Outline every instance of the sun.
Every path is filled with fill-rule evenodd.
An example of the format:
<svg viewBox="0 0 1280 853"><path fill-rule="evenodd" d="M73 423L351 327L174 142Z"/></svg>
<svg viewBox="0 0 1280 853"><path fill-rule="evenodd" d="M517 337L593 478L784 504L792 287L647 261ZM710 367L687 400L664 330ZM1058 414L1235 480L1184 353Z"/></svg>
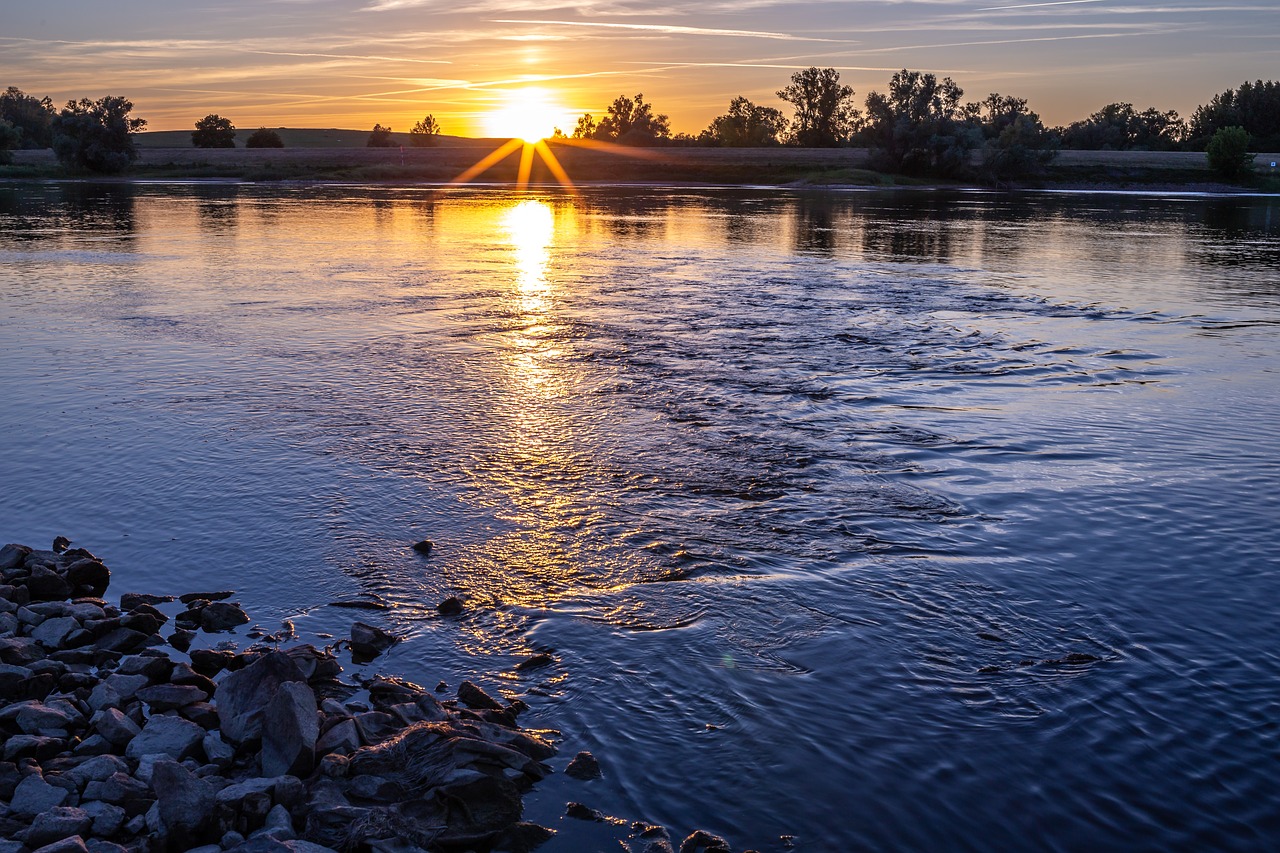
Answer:
<svg viewBox="0 0 1280 853"><path fill-rule="evenodd" d="M556 127L563 123L564 110L554 104L546 90L538 88L525 88L505 93L503 102L483 118L487 134L492 137L518 139L531 144L552 136Z"/></svg>

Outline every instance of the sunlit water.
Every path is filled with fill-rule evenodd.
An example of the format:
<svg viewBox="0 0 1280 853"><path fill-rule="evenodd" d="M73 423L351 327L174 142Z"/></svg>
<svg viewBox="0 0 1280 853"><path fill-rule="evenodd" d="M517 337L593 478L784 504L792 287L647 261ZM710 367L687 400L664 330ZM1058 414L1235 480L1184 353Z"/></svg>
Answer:
<svg viewBox="0 0 1280 853"><path fill-rule="evenodd" d="M49 184L0 186L0 538L43 545L62 533L103 556L115 572L114 593L231 587L265 628L291 617L304 634L345 632L354 614L328 602L375 595L395 608L370 617L410 638L368 669L401 673L426 685L469 678L531 703L523 722L564 732L559 768L580 748L596 753L607 776L586 784L555 775L528 798L526 815L562 831L544 850L616 849L627 829L560 818L568 799L622 818L722 833L739 849L879 849L1261 849L1280 843L1280 333L1280 201L1270 198L589 190L580 195L346 187ZM434 605L454 593L469 603L465 618L440 619ZM555 665L517 675L516 661L552 649ZM427 560L407 548L425 536L437 544Z"/></svg>

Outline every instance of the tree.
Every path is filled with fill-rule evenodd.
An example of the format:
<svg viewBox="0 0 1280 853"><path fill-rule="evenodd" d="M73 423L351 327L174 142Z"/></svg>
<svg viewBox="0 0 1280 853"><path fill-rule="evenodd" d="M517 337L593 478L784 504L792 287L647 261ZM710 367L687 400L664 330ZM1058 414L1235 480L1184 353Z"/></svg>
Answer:
<svg viewBox="0 0 1280 853"><path fill-rule="evenodd" d="M1253 157L1248 150L1250 146L1250 134L1242 127L1237 126L1218 129L1205 148L1210 168L1225 178L1237 178L1251 171Z"/></svg>
<svg viewBox="0 0 1280 853"><path fill-rule="evenodd" d="M137 151L131 136L146 127L146 120L128 116L133 108L133 103L122 97L107 96L95 101L85 98L69 101L52 121L53 148L58 158L64 165L104 173L118 173L138 158Z"/></svg>
<svg viewBox="0 0 1280 853"><path fill-rule="evenodd" d="M571 138L576 139L594 139L597 127L597 124L590 113L585 113L578 118L576 126L572 134Z"/></svg>
<svg viewBox="0 0 1280 853"><path fill-rule="evenodd" d="M366 142L366 147L396 147L397 143L391 138L392 129L376 123Z"/></svg>
<svg viewBox="0 0 1280 853"><path fill-rule="evenodd" d="M284 143L278 132L261 126L246 139L245 148L285 148Z"/></svg>
<svg viewBox="0 0 1280 853"><path fill-rule="evenodd" d="M1256 148L1263 151L1280 150L1280 82L1259 80L1252 83L1247 81L1235 90L1229 90L1216 96L1207 104L1197 108L1190 122L1189 141L1192 148L1203 149L1218 130L1235 126L1243 128L1253 139Z"/></svg>
<svg viewBox="0 0 1280 853"><path fill-rule="evenodd" d="M950 77L939 81L934 75L904 69L894 74L886 96L873 91L866 98L867 119L866 132L873 149L873 163L896 172L953 177L962 174L967 168L970 152L983 142L982 132L974 120L972 110L961 106L962 91Z"/></svg>
<svg viewBox="0 0 1280 853"><path fill-rule="evenodd" d="M983 138L983 171L989 179L998 182L1037 175L1057 155L1058 143L1057 137L1045 128L1038 114L1028 109L1026 99L992 93L982 102L967 105L965 109L967 116L980 127Z"/></svg>
<svg viewBox="0 0 1280 853"><path fill-rule="evenodd" d="M52 147L52 135L51 126L56 110L51 100L47 97L40 99L24 94L19 88L10 86L4 93L0 93L0 119L9 122L20 134L19 142L13 146L31 149Z"/></svg>
<svg viewBox="0 0 1280 853"><path fill-rule="evenodd" d="M441 129L432 114L428 114L410 129L410 142L413 147L431 147L437 144Z"/></svg>
<svg viewBox="0 0 1280 853"><path fill-rule="evenodd" d="M781 135L785 134L788 123L782 112L774 108L757 106L745 97L737 97L731 101L728 112L714 119L706 132L712 144L730 147L755 147L779 144Z"/></svg>
<svg viewBox="0 0 1280 853"><path fill-rule="evenodd" d="M1114 103L1105 106L1085 120L1075 122L1061 131L1063 147L1080 150L1172 150L1181 144L1186 134L1186 125L1175 111L1162 112L1153 106L1139 113L1130 103Z"/></svg>
<svg viewBox="0 0 1280 853"><path fill-rule="evenodd" d="M231 121L216 114L211 114L195 122L195 129L192 133L192 145L197 148L234 148L236 132L234 126Z"/></svg>
<svg viewBox="0 0 1280 853"><path fill-rule="evenodd" d="M0 164L10 163L12 159L11 149L18 147L22 136L22 132L6 119L0 119Z"/></svg>
<svg viewBox="0 0 1280 853"><path fill-rule="evenodd" d="M634 99L624 96L617 97L608 108L606 116L596 125L593 136L597 139L616 142L628 145L651 145L670 137L669 120L666 115L653 113L652 105L643 101L643 94L637 94Z"/></svg>
<svg viewBox="0 0 1280 853"><path fill-rule="evenodd" d="M790 85L776 92L779 98L793 105L795 113L792 128L791 141L796 145L808 147L835 147L847 141L857 127L860 119L859 113L853 102L854 89L839 83L839 73L833 68L810 68L792 74Z"/></svg>

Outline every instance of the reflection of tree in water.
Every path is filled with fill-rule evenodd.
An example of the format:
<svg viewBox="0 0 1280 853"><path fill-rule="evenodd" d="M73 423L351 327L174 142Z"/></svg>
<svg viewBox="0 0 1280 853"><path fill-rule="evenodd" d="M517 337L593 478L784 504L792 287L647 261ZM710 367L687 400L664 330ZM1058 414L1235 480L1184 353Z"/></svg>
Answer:
<svg viewBox="0 0 1280 853"><path fill-rule="evenodd" d="M1198 230L1204 238L1188 242L1188 257L1194 262L1219 266L1262 266L1280 270L1280 205L1273 199L1255 199L1226 198L1207 201L1203 206L1199 222L1190 222L1194 234ZM1274 292L1280 283L1260 281L1249 282L1250 287L1258 286Z"/></svg>
<svg viewBox="0 0 1280 853"><path fill-rule="evenodd" d="M953 259L955 253L949 223L955 223L957 211L945 212L935 203L914 206L903 210L899 217L889 220L876 216L862 229L863 251L868 255L885 257L889 260L947 263ZM962 214L960 218L967 218L967 214Z"/></svg>
<svg viewBox="0 0 1280 853"><path fill-rule="evenodd" d="M670 201L653 198L623 196L604 206L593 206L591 220L602 223L605 230L613 236L626 237L643 237L655 234L659 228L665 227L668 217L678 214L677 206Z"/></svg>
<svg viewBox="0 0 1280 853"><path fill-rule="evenodd" d="M215 233L233 232L239 224L239 189L233 185L212 184L207 187L202 187L197 198L197 208L198 220L202 228Z"/></svg>
<svg viewBox="0 0 1280 853"><path fill-rule="evenodd" d="M795 207L796 225L793 234L795 250L804 252L830 256L834 253L836 239L832 201L826 199L805 197L799 200Z"/></svg>
<svg viewBox="0 0 1280 853"><path fill-rule="evenodd" d="M121 236L131 236L137 228L135 205L137 191L129 184L94 184L68 183L59 185L60 195L57 213L66 219L66 226L81 230L97 231L110 230Z"/></svg>

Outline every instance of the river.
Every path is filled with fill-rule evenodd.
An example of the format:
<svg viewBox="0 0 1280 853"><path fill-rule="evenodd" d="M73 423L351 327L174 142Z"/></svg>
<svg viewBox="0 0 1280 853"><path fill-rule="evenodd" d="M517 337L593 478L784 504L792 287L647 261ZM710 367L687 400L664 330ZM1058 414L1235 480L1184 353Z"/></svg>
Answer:
<svg viewBox="0 0 1280 853"><path fill-rule="evenodd" d="M588 783L553 775L526 798L526 815L560 831L542 851L615 850L627 827L561 818L570 799L617 817L723 834L737 850L1268 849L1280 838L1280 198L1239 196L590 187L583 190L75 182L0 185L0 538L46 547L59 534L99 554L114 571L112 593L228 587L267 631L289 618L304 636L343 635L353 618L370 618L408 638L364 670L397 673L428 686L468 679L531 704L521 723L563 732L558 770L581 748L594 752L606 775ZM327 605L374 598L391 609L370 615ZM467 602L462 618L440 618L434 606L452 594ZM554 664L518 673L515 663L546 650ZM424 537L436 544L426 559L408 547Z"/></svg>

